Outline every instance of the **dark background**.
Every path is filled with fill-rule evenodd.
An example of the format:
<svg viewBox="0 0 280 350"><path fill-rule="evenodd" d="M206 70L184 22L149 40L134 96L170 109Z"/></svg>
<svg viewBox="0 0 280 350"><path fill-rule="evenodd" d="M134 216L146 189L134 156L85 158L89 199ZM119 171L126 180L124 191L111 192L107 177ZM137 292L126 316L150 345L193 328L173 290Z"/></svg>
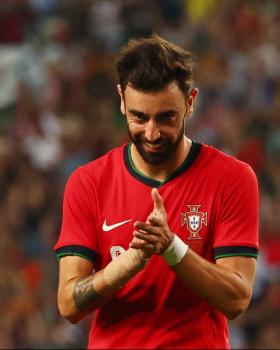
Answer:
<svg viewBox="0 0 280 350"><path fill-rule="evenodd" d="M194 52L197 64L196 82L200 92L195 104L195 112L186 128L187 135L196 140L210 144L250 164L258 176L260 187L260 238L261 248L253 299L247 313L230 323L232 348L280 348L280 116L280 1L194 0L114 0L1 0L0 5L0 226L1 230L0 251L0 348L65 348L86 346L88 319L77 325L70 325L58 315L56 303L57 269L53 248L58 236L61 220L61 201L66 179L76 167L103 154L111 148L127 141L125 123L119 111L119 101L116 91L116 76L113 63L115 51L130 38L149 35L154 32Z"/></svg>

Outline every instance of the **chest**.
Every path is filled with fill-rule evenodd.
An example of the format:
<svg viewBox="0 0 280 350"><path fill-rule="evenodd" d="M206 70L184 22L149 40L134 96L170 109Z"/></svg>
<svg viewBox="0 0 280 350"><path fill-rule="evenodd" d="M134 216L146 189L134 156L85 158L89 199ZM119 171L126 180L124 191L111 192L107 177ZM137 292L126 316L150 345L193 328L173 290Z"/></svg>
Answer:
<svg viewBox="0 0 280 350"><path fill-rule="evenodd" d="M217 218L217 187L208 185L207 181L200 182L195 178L182 178L172 180L158 189L163 200L168 219L168 224L171 230L175 233L196 252L200 255L212 260L212 246L213 232ZM99 214L97 220L98 240L99 252L103 263L106 264L113 258L127 249L129 244L133 240L134 221L146 221L146 219L153 209L153 202L151 198L151 187L145 185L137 181L128 182L114 180L103 191L98 194Z"/></svg>

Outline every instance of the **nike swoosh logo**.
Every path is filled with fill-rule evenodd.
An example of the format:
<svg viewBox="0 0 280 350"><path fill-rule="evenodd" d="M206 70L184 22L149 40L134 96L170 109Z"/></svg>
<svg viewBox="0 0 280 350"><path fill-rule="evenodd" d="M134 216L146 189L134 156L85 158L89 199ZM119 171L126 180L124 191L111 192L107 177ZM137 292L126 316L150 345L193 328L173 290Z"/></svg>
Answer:
<svg viewBox="0 0 280 350"><path fill-rule="evenodd" d="M122 225L131 221L133 220L131 219L124 221L111 225L107 225L106 220L106 218L102 226L103 231L107 232L108 231L112 230Z"/></svg>

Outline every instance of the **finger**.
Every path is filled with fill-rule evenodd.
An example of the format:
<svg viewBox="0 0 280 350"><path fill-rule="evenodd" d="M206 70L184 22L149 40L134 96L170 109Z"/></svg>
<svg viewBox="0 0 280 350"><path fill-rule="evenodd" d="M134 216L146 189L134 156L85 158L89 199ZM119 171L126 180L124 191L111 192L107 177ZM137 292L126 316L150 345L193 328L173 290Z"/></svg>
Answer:
<svg viewBox="0 0 280 350"><path fill-rule="evenodd" d="M140 240L135 237L133 237L132 242L135 243L140 242L138 241Z"/></svg>
<svg viewBox="0 0 280 350"><path fill-rule="evenodd" d="M133 234L134 238L135 237L139 240L140 240L150 243L154 243L159 241L158 236L152 235L148 233L136 231L134 231Z"/></svg>
<svg viewBox="0 0 280 350"><path fill-rule="evenodd" d="M151 192L151 196L154 204L154 210L155 212L160 211L165 211L165 210L162 198L159 194L157 189L155 188L153 188Z"/></svg>
<svg viewBox="0 0 280 350"><path fill-rule="evenodd" d="M147 230L150 226L151 228L151 224L148 221L148 219L145 223L140 221L135 221L134 223L134 227L140 229L138 230L144 229L142 230Z"/></svg>
<svg viewBox="0 0 280 350"><path fill-rule="evenodd" d="M137 230L138 231L144 231L144 232L149 234L153 234L160 237L161 233L158 227L152 226L149 224L148 224L141 222L135 222L134 226Z"/></svg>
<svg viewBox="0 0 280 350"><path fill-rule="evenodd" d="M143 224L147 224L145 225L149 224L147 222L145 223L141 221L135 221L134 223L134 227L139 227L139 225Z"/></svg>
<svg viewBox="0 0 280 350"><path fill-rule="evenodd" d="M162 221L162 217L159 217L159 215L155 215L153 211L148 217L147 219L147 223L149 223L151 225L158 227L162 226L163 222Z"/></svg>
<svg viewBox="0 0 280 350"><path fill-rule="evenodd" d="M146 242L144 241L139 241L135 242L133 241L129 243L129 248L138 249L142 250L149 254L150 255L154 254L154 245Z"/></svg>
<svg viewBox="0 0 280 350"><path fill-rule="evenodd" d="M147 242L144 240L139 239L134 236L132 240L129 244L129 247L137 249L142 249L140 248L147 245Z"/></svg>

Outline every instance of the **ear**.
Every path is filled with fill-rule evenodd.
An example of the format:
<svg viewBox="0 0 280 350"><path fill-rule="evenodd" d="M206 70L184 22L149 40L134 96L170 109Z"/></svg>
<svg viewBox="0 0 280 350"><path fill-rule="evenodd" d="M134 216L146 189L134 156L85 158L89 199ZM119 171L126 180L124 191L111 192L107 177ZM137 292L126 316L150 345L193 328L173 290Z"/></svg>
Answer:
<svg viewBox="0 0 280 350"><path fill-rule="evenodd" d="M121 85L119 84L117 84L117 87L119 95L121 100L120 105L120 110L123 115L125 115L125 107L124 100L123 91L122 93Z"/></svg>
<svg viewBox="0 0 280 350"><path fill-rule="evenodd" d="M188 115L189 116L191 116L193 112L193 107L194 101L199 92L200 91L196 88L194 89L192 89L187 98Z"/></svg>

